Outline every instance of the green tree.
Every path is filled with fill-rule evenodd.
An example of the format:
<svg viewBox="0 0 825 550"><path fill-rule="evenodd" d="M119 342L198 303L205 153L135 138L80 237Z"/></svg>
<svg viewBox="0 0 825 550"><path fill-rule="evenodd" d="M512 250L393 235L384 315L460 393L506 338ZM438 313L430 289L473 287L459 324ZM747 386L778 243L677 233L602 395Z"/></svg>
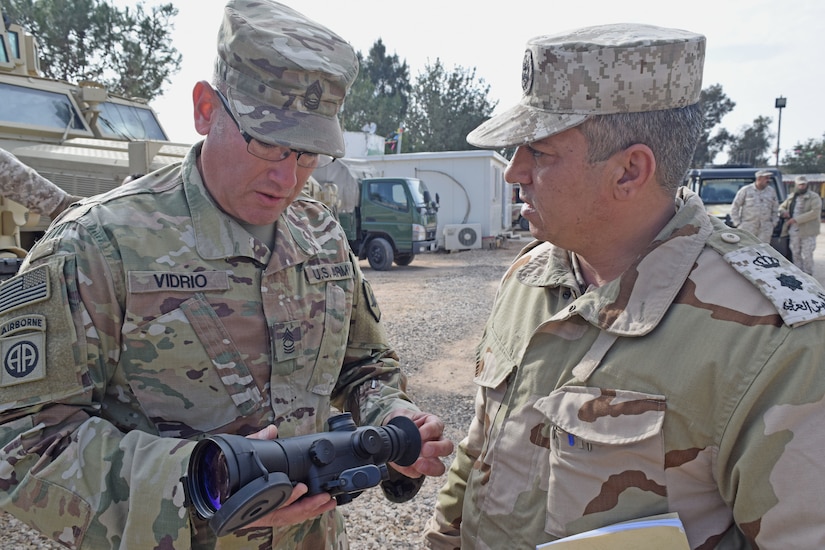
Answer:
<svg viewBox="0 0 825 550"><path fill-rule="evenodd" d="M783 160L783 169L789 173L803 174L818 173L825 173L825 134L822 140L816 140L812 138L803 143L798 143L793 147L792 151L785 156Z"/></svg>
<svg viewBox="0 0 825 550"><path fill-rule="evenodd" d="M722 118L733 110L736 104L726 96L720 84L715 84L701 91L700 96L700 104L703 110L703 130L698 144L694 153L692 164L693 168L700 168L704 166L713 164L715 157L725 149L735 138L723 128L713 135L714 130L721 122Z"/></svg>
<svg viewBox="0 0 825 550"><path fill-rule="evenodd" d="M467 150L472 148L466 141L467 134L490 117L497 104L488 99L490 86L482 79L476 80L475 68L469 70L459 66L448 72L438 58L434 64L427 64L424 70L417 78L413 90L410 112L406 124L403 143L413 152L430 151Z"/></svg>
<svg viewBox="0 0 825 550"><path fill-rule="evenodd" d="M377 135L388 136L395 132L406 116L410 99L411 86L409 78L409 71L406 61L401 61L397 55L388 56L382 40L378 39L372 46L366 59L358 52L358 57L360 68L359 73L348 95L341 115L344 128L351 131L362 131L374 122Z"/></svg>
<svg viewBox="0 0 825 550"><path fill-rule="evenodd" d="M40 67L45 76L73 82L94 81L116 94L150 100L162 94L163 85L180 69L181 56L171 44L172 19L179 13L172 3L155 6L147 13L140 2L132 8L127 7L121 10L102 0L5 0L3 4L5 14L32 33L40 46L41 52Z"/></svg>
<svg viewBox="0 0 825 550"><path fill-rule="evenodd" d="M772 121L770 117L759 116L755 119L752 126L743 128L740 134L734 138L728 149L729 163L746 164L757 166L767 166L770 162L769 156L770 152L770 145L773 135L770 131L769 127Z"/></svg>

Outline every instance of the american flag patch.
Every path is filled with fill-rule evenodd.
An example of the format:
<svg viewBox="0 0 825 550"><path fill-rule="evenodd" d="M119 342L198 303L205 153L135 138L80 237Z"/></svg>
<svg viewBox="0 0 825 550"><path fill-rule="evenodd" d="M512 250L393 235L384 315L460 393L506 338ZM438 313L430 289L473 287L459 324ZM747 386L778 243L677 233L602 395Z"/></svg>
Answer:
<svg viewBox="0 0 825 550"><path fill-rule="evenodd" d="M49 297L49 280L47 266L42 266L35 269L16 276L0 285L0 314L8 312L21 306L34 303L45 300Z"/></svg>

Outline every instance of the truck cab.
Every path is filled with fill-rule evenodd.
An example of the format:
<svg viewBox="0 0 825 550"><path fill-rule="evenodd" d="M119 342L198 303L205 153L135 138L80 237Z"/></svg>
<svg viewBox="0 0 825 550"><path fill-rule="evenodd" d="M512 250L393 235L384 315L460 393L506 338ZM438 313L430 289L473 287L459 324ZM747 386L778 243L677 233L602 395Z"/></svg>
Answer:
<svg viewBox="0 0 825 550"><path fill-rule="evenodd" d="M732 227L731 215L732 203L739 189L754 182L756 178L755 173L761 170L769 170L772 174L770 178L769 185L776 193L780 205L787 197L787 189L783 182L781 172L774 168L758 168L750 166L732 166L728 165L702 169L692 169L687 172L683 184L699 195L705 205L708 213L719 218L728 225ZM770 244L784 255L788 257L787 243L782 241L776 233L772 238Z"/></svg>
<svg viewBox="0 0 825 550"><path fill-rule="evenodd" d="M758 168L750 166L716 166L709 168L689 170L685 177L683 184L699 195L705 205L708 213L721 219L731 226L730 214L733 200L739 189L754 182L756 171L765 170L772 172L769 185L776 192L778 201L780 205L787 197L787 190L783 182L781 172L774 168Z"/></svg>
<svg viewBox="0 0 825 550"><path fill-rule="evenodd" d="M424 182L415 178L387 177L362 179L360 183L360 199L357 208L350 212L339 212L339 221L345 230L352 249L362 259L367 259L374 270L388 270L392 263L403 266L411 264L416 254L436 249L437 202L433 200Z"/></svg>

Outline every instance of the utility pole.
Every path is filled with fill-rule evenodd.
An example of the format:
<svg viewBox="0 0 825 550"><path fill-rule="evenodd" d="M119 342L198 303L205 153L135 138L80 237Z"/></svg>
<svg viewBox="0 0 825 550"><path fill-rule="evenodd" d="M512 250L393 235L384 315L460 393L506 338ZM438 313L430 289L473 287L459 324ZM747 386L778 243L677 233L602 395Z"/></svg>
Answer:
<svg viewBox="0 0 825 550"><path fill-rule="evenodd" d="M785 97L781 96L775 99L775 107L779 110L778 123L775 165L778 170L779 167L780 145L781 126L781 122L782 110L786 105L787 101Z"/></svg>

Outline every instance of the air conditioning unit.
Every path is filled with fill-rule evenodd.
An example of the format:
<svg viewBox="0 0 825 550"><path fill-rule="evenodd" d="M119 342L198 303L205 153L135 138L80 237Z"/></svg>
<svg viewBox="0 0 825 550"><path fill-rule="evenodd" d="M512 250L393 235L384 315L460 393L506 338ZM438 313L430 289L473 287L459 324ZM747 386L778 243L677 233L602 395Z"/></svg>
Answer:
<svg viewBox="0 0 825 550"><path fill-rule="evenodd" d="M482 247L482 242L481 225L477 223L472 223L468 224L448 224L444 226L443 235L444 233L444 246L446 251L474 249Z"/></svg>

